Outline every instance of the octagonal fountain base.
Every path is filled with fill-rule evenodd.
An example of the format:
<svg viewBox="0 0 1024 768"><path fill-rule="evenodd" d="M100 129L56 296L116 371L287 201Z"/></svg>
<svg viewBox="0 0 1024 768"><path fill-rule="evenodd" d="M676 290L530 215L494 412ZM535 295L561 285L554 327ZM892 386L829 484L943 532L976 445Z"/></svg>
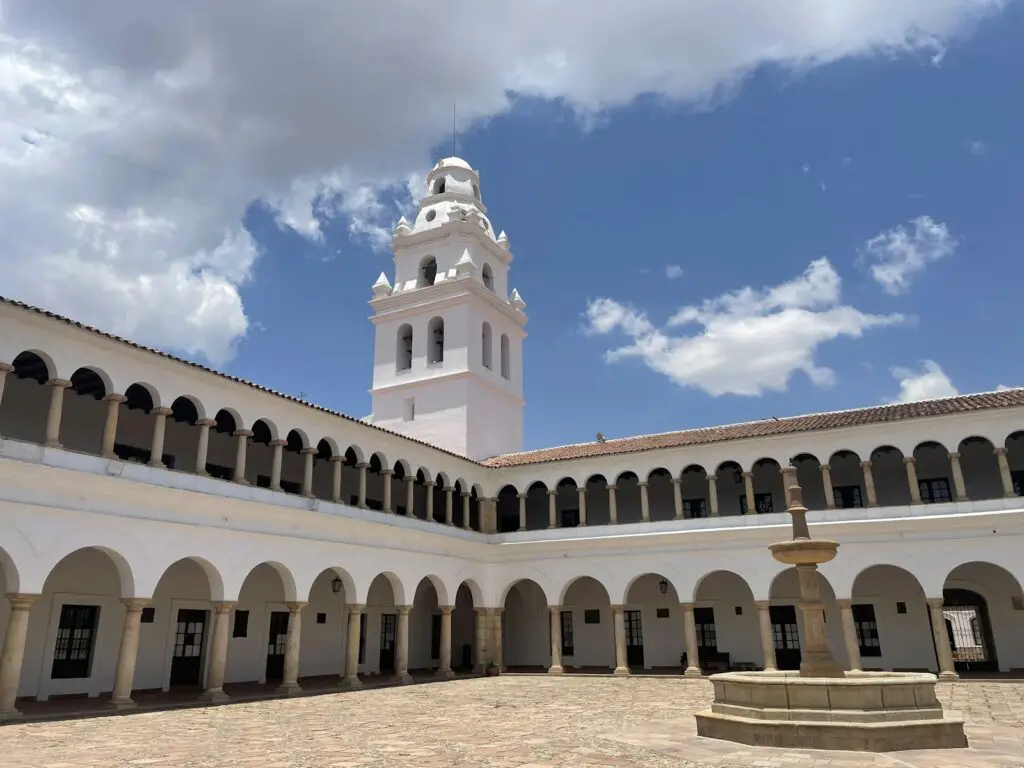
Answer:
<svg viewBox="0 0 1024 768"><path fill-rule="evenodd" d="M726 673L711 676L715 697L711 710L696 714L698 735L755 746L881 752L918 749L963 748L968 746L961 718L945 717L935 692L936 676L923 673L856 672L841 678L801 677L798 672L770 671Z"/></svg>

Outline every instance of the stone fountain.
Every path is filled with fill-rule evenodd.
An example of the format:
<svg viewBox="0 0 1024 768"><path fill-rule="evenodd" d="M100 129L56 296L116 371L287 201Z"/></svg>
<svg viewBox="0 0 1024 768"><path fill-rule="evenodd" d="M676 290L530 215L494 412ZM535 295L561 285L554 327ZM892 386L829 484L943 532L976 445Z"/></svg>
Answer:
<svg viewBox="0 0 1024 768"><path fill-rule="evenodd" d="M795 481L795 470L788 466L783 472L793 532L793 540L769 545L774 559L797 568L800 592L799 608L803 617L802 659L799 671L730 672L711 676L715 696L711 709L696 714L698 735L756 746L883 752L914 749L961 748L968 746L962 719L945 716L936 696L937 677L929 673L845 672L835 660L829 647L824 607L820 597L818 566L835 558L839 547L837 542L813 540L810 535L800 486Z"/></svg>

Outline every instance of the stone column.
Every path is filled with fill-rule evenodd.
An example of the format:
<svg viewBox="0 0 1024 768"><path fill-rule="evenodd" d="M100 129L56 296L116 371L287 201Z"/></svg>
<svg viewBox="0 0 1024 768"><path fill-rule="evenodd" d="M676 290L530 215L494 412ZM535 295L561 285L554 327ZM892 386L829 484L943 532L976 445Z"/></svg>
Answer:
<svg viewBox="0 0 1024 768"><path fill-rule="evenodd" d="M488 608L475 608L475 625L474 629L475 641L473 650L475 658L473 668L474 672L478 674L486 673L488 662L488 643L490 611Z"/></svg>
<svg viewBox="0 0 1024 768"><path fill-rule="evenodd" d="M59 438L65 390L72 386L71 382L63 379L50 379L47 383L51 388L51 394L46 424L45 446L49 447L62 448Z"/></svg>
<svg viewBox="0 0 1024 768"><path fill-rule="evenodd" d="M287 440L272 440L269 444L272 450L272 460L269 489L277 492L281 491L281 482L283 455L284 448L287 444Z"/></svg>
<svg viewBox="0 0 1024 768"><path fill-rule="evenodd" d="M492 534L498 532L497 506L497 498L484 498L480 500L480 512L479 529L481 533Z"/></svg>
<svg viewBox="0 0 1024 768"><path fill-rule="evenodd" d="M153 430L151 442L150 459L147 463L149 466L157 468L165 468L162 458L165 440L166 426L166 417L172 413L171 408L161 407L156 407L151 410L151 415L153 418Z"/></svg>
<svg viewBox="0 0 1024 768"><path fill-rule="evenodd" d="M562 675L564 672L561 662L561 647L562 643L561 630L561 606L549 606L550 635L551 649L550 647L551 659L551 664L548 670L548 675Z"/></svg>
<svg viewBox="0 0 1024 768"><path fill-rule="evenodd" d="M150 605L151 600L139 599L121 599L126 608L123 624L113 686L112 704L119 709L130 709L136 706L131 696L138 650L142 609Z"/></svg>
<svg viewBox="0 0 1024 768"><path fill-rule="evenodd" d="M922 503L916 470L916 461L914 457L905 457L904 461L907 479L910 491L911 501L912 504L920 504Z"/></svg>
<svg viewBox="0 0 1024 768"><path fill-rule="evenodd" d="M770 606L770 601L756 601L756 605L758 612L759 629L764 660L764 671L772 671L776 670L776 661L770 614L769 610Z"/></svg>
<svg viewBox="0 0 1024 768"><path fill-rule="evenodd" d="M432 522L434 519L434 489L437 482L430 480L425 481L426 493L426 520Z"/></svg>
<svg viewBox="0 0 1024 768"><path fill-rule="evenodd" d="M120 404L126 400L126 396L119 394L110 394L103 397L107 404L106 414L102 436L101 449L101 454L104 458L113 459L117 458L114 450Z"/></svg>
<svg viewBox="0 0 1024 768"><path fill-rule="evenodd" d="M577 487L578 497L579 519L579 526L583 527L587 525L586 487Z"/></svg>
<svg viewBox="0 0 1024 768"><path fill-rule="evenodd" d="M249 483L245 476L246 466L247 440L253 435L252 430L236 430L233 435L236 439L236 452L234 469L233 474L233 481L242 485L248 485Z"/></svg>
<svg viewBox="0 0 1024 768"><path fill-rule="evenodd" d="M683 503L681 489L681 478L672 478L674 505L674 515L675 519L682 519L684 515Z"/></svg>
<svg viewBox="0 0 1024 768"><path fill-rule="evenodd" d="M615 649L616 666L613 673L618 676L629 675L630 671L627 658L624 616L624 608L621 604L611 606L612 611Z"/></svg>
<svg viewBox="0 0 1024 768"><path fill-rule="evenodd" d="M557 489L547 491L548 497L548 528L552 529L557 527Z"/></svg>
<svg viewBox="0 0 1024 768"><path fill-rule="evenodd" d="M837 604L840 610L845 649L848 657L848 669L852 672L860 672L862 664L858 639L852 609L852 599L837 599Z"/></svg>
<svg viewBox="0 0 1024 768"><path fill-rule="evenodd" d="M289 616L284 663L284 669L282 683L276 688L277 692L291 695L302 691L298 681L301 646L301 631L302 621L301 612L306 603L300 602L286 603L289 612Z"/></svg>
<svg viewBox="0 0 1024 768"><path fill-rule="evenodd" d="M406 515L409 517L415 517L415 495L414 491L415 481L415 476L404 476L405 492L405 497Z"/></svg>
<svg viewBox="0 0 1024 768"><path fill-rule="evenodd" d="M960 461L960 452L949 452L949 458L954 482L955 494L955 500L959 502L968 500L963 473Z"/></svg>
<svg viewBox="0 0 1024 768"><path fill-rule="evenodd" d="M861 461L862 470L863 474L868 507L878 507L877 496L873 476L872 464L870 460Z"/></svg>
<svg viewBox="0 0 1024 768"><path fill-rule="evenodd" d="M746 503L746 514L757 514L753 485L752 472L743 472L742 477L743 475Z"/></svg>
<svg viewBox="0 0 1024 768"><path fill-rule="evenodd" d="M227 655L229 639L230 620L231 612L235 604L231 602L216 602L212 604L213 610L213 621L211 645L211 654L206 687L202 696L204 700L212 702L221 702L229 700L223 689L225 677Z"/></svg>
<svg viewBox="0 0 1024 768"><path fill-rule="evenodd" d="M396 606L397 616L396 641L396 679L401 683L410 683L414 680L409 673L408 668L409 642L409 614L412 606Z"/></svg>
<svg viewBox="0 0 1024 768"><path fill-rule="evenodd" d="M641 508L641 514L642 522L649 522L650 520L648 485L648 481L639 481Z"/></svg>
<svg viewBox="0 0 1024 768"><path fill-rule="evenodd" d="M714 474L707 477L708 485L709 511L711 517L715 517L719 516L719 503L717 491L717 478Z"/></svg>
<svg viewBox="0 0 1024 768"><path fill-rule="evenodd" d="M995 448L995 452L999 468L1004 497L1009 498L1016 496L1014 490L1012 477L1009 466L1007 454L1007 449L1001 446Z"/></svg>
<svg viewBox="0 0 1024 768"><path fill-rule="evenodd" d="M332 482L331 501L337 503L341 503L342 487L342 479L344 456L331 456L329 460L332 466Z"/></svg>
<svg viewBox="0 0 1024 768"><path fill-rule="evenodd" d="M470 506L471 492L463 491L461 495L462 500L463 524L463 530L471 530L471 521Z"/></svg>
<svg viewBox="0 0 1024 768"><path fill-rule="evenodd" d="M827 509L835 509L836 505L835 501L833 484L830 465L826 464L821 464L821 475L824 489L824 493Z"/></svg>
<svg viewBox="0 0 1024 768"><path fill-rule="evenodd" d="M618 522L617 515L617 504L616 487L613 483L608 485L609 501L610 524L615 524Z"/></svg>
<svg viewBox="0 0 1024 768"><path fill-rule="evenodd" d="M358 499L357 506L364 509L367 508L366 500L367 492L367 476L368 464L365 462L360 462L355 465L359 473L358 492Z"/></svg>
<svg viewBox="0 0 1024 768"><path fill-rule="evenodd" d="M383 511L388 514L393 513L392 500L392 491L393 493L392 482L393 470L389 469L382 469L381 473L383 484Z"/></svg>
<svg viewBox="0 0 1024 768"><path fill-rule="evenodd" d="M954 681L960 679L955 668L943 611L944 598L926 598L930 613L933 637L939 671L939 681Z"/></svg>
<svg viewBox="0 0 1024 768"><path fill-rule="evenodd" d="M452 636L452 618L453 606L447 605L439 606L441 614L440 649L440 666L436 673L436 677L447 678L453 678L454 674L451 668Z"/></svg>
<svg viewBox="0 0 1024 768"><path fill-rule="evenodd" d="M15 706L22 670L31 605L38 599L39 595L17 594L6 594L10 607L10 612L0 658L0 723L18 719L22 716Z"/></svg>
<svg viewBox="0 0 1024 768"><path fill-rule="evenodd" d="M199 429L196 454L196 474L203 476L208 476L207 465L210 428L216 425L216 421L212 419L201 419L196 422Z"/></svg>
<svg viewBox="0 0 1024 768"><path fill-rule="evenodd" d="M5 362L0 362L0 405L2 405L3 399L3 395L5 388L6 379L9 374L14 371L14 366ZM1 433L0 437L2 437Z"/></svg>
<svg viewBox="0 0 1024 768"><path fill-rule="evenodd" d="M363 686L358 676L358 665L361 618L365 610L365 605L351 603L348 607L348 619L345 670L343 684L350 689L358 689Z"/></svg>
<svg viewBox="0 0 1024 768"><path fill-rule="evenodd" d="M683 612L685 641L687 652L687 666L684 672L685 677L702 677L702 672L699 663L699 650L697 638L693 603L681 603Z"/></svg>
<svg viewBox="0 0 1024 768"><path fill-rule="evenodd" d="M313 475L315 460L317 449L310 446L302 451L304 457L303 476L301 490L301 494L306 497L313 498ZM387 502L385 506L387 512ZM387 483L385 488L388 489Z"/></svg>
<svg viewBox="0 0 1024 768"><path fill-rule="evenodd" d="M522 493L518 494L519 508L519 526L518 530L523 531L527 530L526 517L526 507L527 495Z"/></svg>
<svg viewBox="0 0 1024 768"><path fill-rule="evenodd" d="M453 525L453 487L447 486L443 489L445 494L445 500L444 523L447 525Z"/></svg>
<svg viewBox="0 0 1024 768"><path fill-rule="evenodd" d="M492 611L492 636L491 641L492 657L492 661L499 671L505 671L505 667L503 663L502 621L504 608L494 608Z"/></svg>

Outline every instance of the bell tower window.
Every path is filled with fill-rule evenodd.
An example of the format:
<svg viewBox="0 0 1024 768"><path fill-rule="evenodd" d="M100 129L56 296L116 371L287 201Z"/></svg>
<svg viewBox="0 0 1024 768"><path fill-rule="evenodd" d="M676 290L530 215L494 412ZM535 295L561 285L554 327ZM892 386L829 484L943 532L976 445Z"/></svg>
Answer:
<svg viewBox="0 0 1024 768"><path fill-rule="evenodd" d="M484 264L481 272L483 284L487 288L493 292L494 290L494 279L492 270L488 264Z"/></svg>
<svg viewBox="0 0 1024 768"><path fill-rule="evenodd" d="M431 256L427 256L420 264L419 275L419 287L426 287L434 285L436 279L437 269L437 264L435 258Z"/></svg>
<svg viewBox="0 0 1024 768"><path fill-rule="evenodd" d="M444 320L440 317L433 317L428 324L428 336L429 342L428 363L433 364L438 364L443 363L444 357Z"/></svg>
<svg viewBox="0 0 1024 768"><path fill-rule="evenodd" d="M482 364L484 368L492 369L492 330L491 326L488 322L484 322L482 328Z"/></svg>
<svg viewBox="0 0 1024 768"><path fill-rule="evenodd" d="M407 324L403 324L398 331L397 339L396 370L403 371L411 369L412 365L413 330L411 325Z"/></svg>
<svg viewBox="0 0 1024 768"><path fill-rule="evenodd" d="M510 341L507 334L502 334L500 340L500 372L502 377L506 379L510 379L510 370L511 366L510 353Z"/></svg>
<svg viewBox="0 0 1024 768"><path fill-rule="evenodd" d="M435 194L441 195L445 193L446 186L445 179L441 178L437 183L435 187Z"/></svg>

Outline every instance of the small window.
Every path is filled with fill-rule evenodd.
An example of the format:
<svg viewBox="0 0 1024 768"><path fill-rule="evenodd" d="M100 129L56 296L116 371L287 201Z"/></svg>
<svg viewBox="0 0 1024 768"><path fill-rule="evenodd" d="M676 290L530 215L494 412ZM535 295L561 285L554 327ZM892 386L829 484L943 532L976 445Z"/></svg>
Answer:
<svg viewBox="0 0 1024 768"><path fill-rule="evenodd" d="M754 493L754 499L755 509L757 514L768 514L774 512L773 497L771 493ZM740 498L740 506L741 514L748 514L747 509L747 498L745 492Z"/></svg>
<svg viewBox="0 0 1024 768"><path fill-rule="evenodd" d="M561 635L562 645L561 652L562 656L574 656L573 615L571 611L561 611Z"/></svg>
<svg viewBox="0 0 1024 768"><path fill-rule="evenodd" d="M396 370L400 372L411 369L413 356L413 327L409 324L403 324L398 330L396 344Z"/></svg>
<svg viewBox="0 0 1024 768"><path fill-rule="evenodd" d="M877 622L872 604L853 604L852 611L861 657L878 657L882 655L879 638Z"/></svg>
<svg viewBox="0 0 1024 768"><path fill-rule="evenodd" d="M861 488L859 485L851 485L847 486L837 486L833 487L833 494L836 506L839 508L860 508L864 506Z"/></svg>
<svg viewBox="0 0 1024 768"><path fill-rule="evenodd" d="M707 517L706 500L701 497L696 499L683 499L683 511L685 519L702 518Z"/></svg>
<svg viewBox="0 0 1024 768"><path fill-rule="evenodd" d="M436 188L436 194L444 194L446 189L446 183L444 178L438 181Z"/></svg>
<svg viewBox="0 0 1024 768"><path fill-rule="evenodd" d="M734 613L738 616L742 616L743 614L743 610L742 606L735 606Z"/></svg>
<svg viewBox="0 0 1024 768"><path fill-rule="evenodd" d="M905 615L907 612L906 602L898 601L896 605L897 614L901 615Z"/></svg>
<svg viewBox="0 0 1024 768"><path fill-rule="evenodd" d="M507 334L502 334L500 340L500 363L501 369L500 371L502 378L510 379L510 371L511 367L510 354L510 341Z"/></svg>
<svg viewBox="0 0 1024 768"><path fill-rule="evenodd" d="M247 637L249 614L249 610L235 610L234 614L233 631L232 636L235 638L243 638Z"/></svg>
<svg viewBox="0 0 1024 768"><path fill-rule="evenodd" d="M428 328L428 340L429 344L428 363L433 364L438 364L443 363L445 342L444 335L444 322L442 318L438 317L434 317L429 321Z"/></svg>
<svg viewBox="0 0 1024 768"><path fill-rule="evenodd" d="M485 263L483 266L481 274L482 276L482 281L486 288L494 292L494 277L490 265Z"/></svg>
<svg viewBox="0 0 1024 768"><path fill-rule="evenodd" d="M491 324L485 321L482 325L481 341L482 359L482 366L488 370L492 369L493 362L492 345L492 338L493 334Z"/></svg>
<svg viewBox="0 0 1024 768"><path fill-rule="evenodd" d="M472 188L473 188L473 193L474 197L478 200L480 200L480 192L479 188L475 183Z"/></svg>
<svg viewBox="0 0 1024 768"><path fill-rule="evenodd" d="M600 609L588 609L584 611L584 624L600 624Z"/></svg>
<svg viewBox="0 0 1024 768"><path fill-rule="evenodd" d="M61 607L51 672L51 679L78 679L90 677L92 656L100 608L95 606L65 604Z"/></svg>
<svg viewBox="0 0 1024 768"><path fill-rule="evenodd" d="M666 619L670 617L670 612L668 608L656 608L656 618L661 619Z"/></svg>
<svg viewBox="0 0 1024 768"><path fill-rule="evenodd" d="M316 624L327 624L327 613L316 613Z"/></svg>
<svg viewBox="0 0 1024 768"><path fill-rule="evenodd" d="M403 417L405 421L413 421L415 418L415 398L408 398L404 401L403 412Z"/></svg>
<svg viewBox="0 0 1024 768"><path fill-rule="evenodd" d="M427 287L435 284L437 272L437 264L436 259L432 256L428 256L420 263L418 287Z"/></svg>
<svg viewBox="0 0 1024 768"><path fill-rule="evenodd" d="M425 219L428 223L433 221L436 217L436 210L432 209L425 214Z"/></svg>
<svg viewBox="0 0 1024 768"><path fill-rule="evenodd" d="M950 484L947 478L935 478L931 479L923 479L919 480L919 487L922 503L943 503L952 501L952 496L950 490Z"/></svg>
<svg viewBox="0 0 1024 768"><path fill-rule="evenodd" d="M141 612L140 622L144 624L154 623L155 619L155 607L149 606L151 607L144 607Z"/></svg>

